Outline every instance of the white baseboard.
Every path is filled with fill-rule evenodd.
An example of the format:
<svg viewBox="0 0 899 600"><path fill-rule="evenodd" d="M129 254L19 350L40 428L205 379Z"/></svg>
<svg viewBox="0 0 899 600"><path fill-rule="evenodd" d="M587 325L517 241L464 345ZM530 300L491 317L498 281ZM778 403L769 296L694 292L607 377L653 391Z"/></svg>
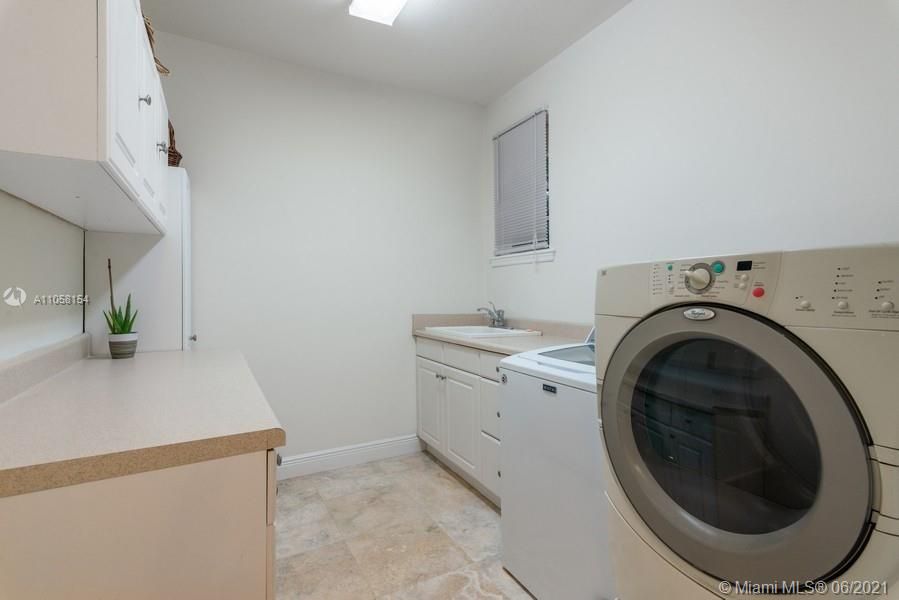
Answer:
<svg viewBox="0 0 899 600"><path fill-rule="evenodd" d="M296 477L403 455L422 451L422 446L417 435L412 434L399 437L380 440L354 445L313 452L282 458L282 462L277 471L278 480Z"/></svg>

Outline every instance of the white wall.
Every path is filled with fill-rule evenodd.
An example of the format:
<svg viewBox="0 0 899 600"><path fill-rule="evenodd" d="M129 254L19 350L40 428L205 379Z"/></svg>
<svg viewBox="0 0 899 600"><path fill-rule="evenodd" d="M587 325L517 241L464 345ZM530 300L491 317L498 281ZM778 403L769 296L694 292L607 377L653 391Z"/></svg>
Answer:
<svg viewBox="0 0 899 600"><path fill-rule="evenodd" d="M412 312L470 311L483 302L478 214L480 201L478 141L484 130L484 109L326 74L162 33L157 36L158 56L174 73L164 83L169 108L193 186L194 320L200 348L229 346L241 349L286 430L290 455L415 433L414 347L410 333Z"/></svg>
<svg viewBox="0 0 899 600"><path fill-rule="evenodd" d="M497 268L484 267L488 295L516 315L577 321L592 321L595 272L602 265L684 256L897 240L899 233L899 1L895 0L760 0L737 2L714 0L636 0L488 107L488 130L492 135L541 105L550 107L551 245L558 250L555 263ZM486 257L492 253L492 150L486 136L482 148L482 218Z"/></svg>
<svg viewBox="0 0 899 600"><path fill-rule="evenodd" d="M85 331L91 335L91 355L96 356L109 356L108 327L104 314L109 308L109 278L106 259L112 259L113 288L117 305L125 306L128 296L132 295L132 307L138 311L134 326L139 335L137 352L173 351L183 349L183 256L182 203L190 200L183 197L181 185L184 169L169 168L165 174L167 186L167 232L166 236L128 233L115 233L88 231L85 235L85 290L95 301L88 305L85 311Z"/></svg>
<svg viewBox="0 0 899 600"><path fill-rule="evenodd" d="M80 306L36 305L32 303L36 295L67 294L77 295L83 293L82 270L83 233L81 229L0 190L0 296L8 287L21 287L28 295L25 304L17 307L9 306L0 299L0 361L27 351L63 340L82 332L82 310Z"/></svg>

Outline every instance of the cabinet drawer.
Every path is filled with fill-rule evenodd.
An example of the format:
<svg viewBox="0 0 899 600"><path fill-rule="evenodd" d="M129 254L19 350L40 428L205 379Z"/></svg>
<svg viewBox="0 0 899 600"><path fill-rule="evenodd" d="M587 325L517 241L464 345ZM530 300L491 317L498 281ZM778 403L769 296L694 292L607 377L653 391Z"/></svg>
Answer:
<svg viewBox="0 0 899 600"><path fill-rule="evenodd" d="M480 443L481 465L480 482L492 493L501 498L501 485L500 442L487 434L481 432Z"/></svg>
<svg viewBox="0 0 899 600"><path fill-rule="evenodd" d="M444 356L443 362L447 365L471 373L478 373L479 369L479 354L478 350L453 344L444 344L443 352Z"/></svg>
<svg viewBox="0 0 899 600"><path fill-rule="evenodd" d="M499 383L482 378L479 380L480 386L480 422L481 430L487 433L497 439L501 439L500 430L500 422Z"/></svg>
<svg viewBox="0 0 899 600"><path fill-rule="evenodd" d="M444 344L441 342L424 338L416 338L416 355L441 363L444 363Z"/></svg>
<svg viewBox="0 0 899 600"><path fill-rule="evenodd" d="M499 361L506 357L504 355L481 351L479 359L479 372L480 376L491 380L498 381L499 377Z"/></svg>

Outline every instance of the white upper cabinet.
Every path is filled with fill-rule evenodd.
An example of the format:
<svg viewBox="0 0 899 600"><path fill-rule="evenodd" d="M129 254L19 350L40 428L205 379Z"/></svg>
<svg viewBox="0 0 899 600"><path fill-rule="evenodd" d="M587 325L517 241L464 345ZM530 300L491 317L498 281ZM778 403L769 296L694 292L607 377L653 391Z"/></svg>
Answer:
<svg viewBox="0 0 899 600"><path fill-rule="evenodd" d="M166 233L167 111L138 0L69 0L65 2L35 2L31 0L0 0L0 13L9 27L0 26L0 69L8 83L0 88L0 188L86 229L111 232Z"/></svg>
<svg viewBox="0 0 899 600"><path fill-rule="evenodd" d="M141 96L139 100L141 140L140 194L145 198L145 203L150 209L159 213L164 219L166 211L162 189L164 185L163 178L167 164L168 134L168 114L166 105L152 55L148 51L142 53L143 73Z"/></svg>
<svg viewBox="0 0 899 600"><path fill-rule="evenodd" d="M146 89L150 82L144 71L144 62L141 47L142 40L140 28L143 24L137 5L133 0L119 0L108 3L106 40L107 38L107 123L109 138L107 148L108 166L117 174L132 193L137 193L142 132L141 111L151 108L153 90Z"/></svg>

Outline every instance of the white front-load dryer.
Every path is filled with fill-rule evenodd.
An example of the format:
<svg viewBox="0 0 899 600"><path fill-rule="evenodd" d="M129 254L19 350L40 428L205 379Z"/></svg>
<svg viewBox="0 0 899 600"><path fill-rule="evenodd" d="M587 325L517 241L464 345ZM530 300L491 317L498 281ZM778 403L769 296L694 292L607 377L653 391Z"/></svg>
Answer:
<svg viewBox="0 0 899 600"><path fill-rule="evenodd" d="M597 371L612 549L621 600L718 598L814 595L822 597L899 598L899 478L899 246L874 246L671 260L602 269L598 274L596 303Z"/></svg>

